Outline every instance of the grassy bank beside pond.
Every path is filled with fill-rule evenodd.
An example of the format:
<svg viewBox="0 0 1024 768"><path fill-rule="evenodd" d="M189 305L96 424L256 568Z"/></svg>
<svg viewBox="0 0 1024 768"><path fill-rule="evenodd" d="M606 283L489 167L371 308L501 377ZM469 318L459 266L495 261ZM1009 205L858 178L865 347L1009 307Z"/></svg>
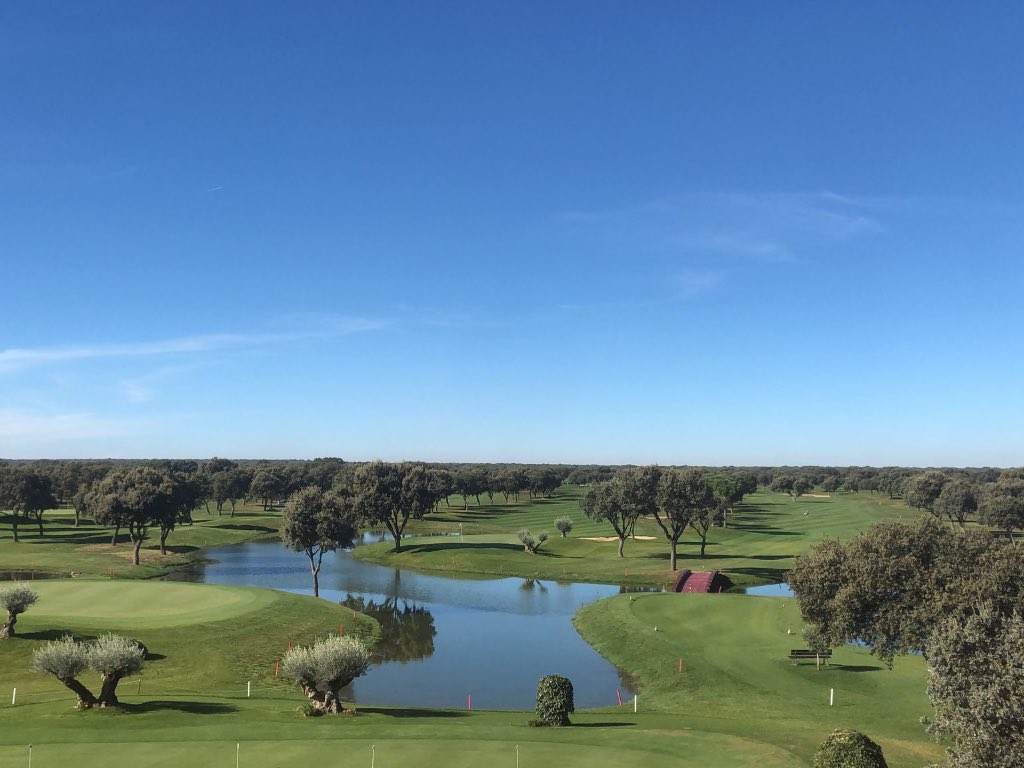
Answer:
<svg viewBox="0 0 1024 768"><path fill-rule="evenodd" d="M85 518L79 527L74 527L74 515L71 509L52 510L44 514L44 535L40 536L35 525L22 525L19 533L21 541L15 544L8 526L0 530L0 570L21 572L23 579L32 579L31 572L64 576L74 573L89 576L141 579L162 575L201 556L203 549L276 536L280 521L280 511L264 512L259 505L238 507L235 517L206 514L204 509L195 511L193 525L180 525L168 537L168 555L160 555L157 529L151 530L150 537L143 545L140 566L133 566L131 560L132 547L126 532L122 532L118 544L111 546L112 529L95 525Z"/></svg>
<svg viewBox="0 0 1024 768"><path fill-rule="evenodd" d="M808 761L825 736L835 728L853 728L865 732L882 745L891 768L916 768L941 757L940 749L929 741L918 718L932 713L925 692L925 666L921 657L897 658L891 671L864 649L848 646L836 650L830 665L817 669L814 661L793 664L788 658L790 649L805 648L798 608L794 599L738 595L646 594L618 596L583 607L573 622L583 637L609 660L636 680L642 710L677 713L679 723L695 729L737 735L774 745ZM835 706L829 706L829 689L835 689Z"/></svg>
<svg viewBox="0 0 1024 768"><path fill-rule="evenodd" d="M409 526L417 534L441 533L458 534L404 539L402 553L395 553L390 542L359 547L354 554L359 559L383 565L429 571L658 586L671 583L673 575L668 566L668 547L654 519L641 519L636 527L638 539L626 541L624 559L616 556L616 541L594 541L613 534L611 528L585 518L577 504L585 489L564 485L553 497L461 509L454 505ZM849 538L874 523L918 516L902 503L874 494L807 495L795 501L782 494L756 493L738 506L727 527L711 529L705 559L699 559L699 539L689 529L679 544L679 569L724 570L736 584L781 581L796 557L826 537ZM525 552L515 536L521 528L551 532L553 536L535 556ZM552 522L563 515L574 521L568 538L560 538Z"/></svg>

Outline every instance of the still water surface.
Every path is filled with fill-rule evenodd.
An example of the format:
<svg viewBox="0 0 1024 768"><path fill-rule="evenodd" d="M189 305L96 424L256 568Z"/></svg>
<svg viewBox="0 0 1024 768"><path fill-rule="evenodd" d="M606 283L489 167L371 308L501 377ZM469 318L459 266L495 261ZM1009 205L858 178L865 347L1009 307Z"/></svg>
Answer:
<svg viewBox="0 0 1024 768"><path fill-rule="evenodd" d="M466 579L418 573L356 561L348 551L325 555L320 576L320 596L371 614L382 623L383 639L377 650L379 662L353 684L349 699L365 705L383 704L424 707L466 707L469 694L474 708L503 709L533 709L538 679L547 674L561 674L574 682L576 708L615 705L617 688L623 699L633 696L633 689L616 668L594 651L576 632L570 620L580 606L621 592L620 586L502 578L498 579ZM267 587L303 594L312 594L307 558L274 542L246 544L208 550L209 563L198 564L174 578L205 583Z"/></svg>

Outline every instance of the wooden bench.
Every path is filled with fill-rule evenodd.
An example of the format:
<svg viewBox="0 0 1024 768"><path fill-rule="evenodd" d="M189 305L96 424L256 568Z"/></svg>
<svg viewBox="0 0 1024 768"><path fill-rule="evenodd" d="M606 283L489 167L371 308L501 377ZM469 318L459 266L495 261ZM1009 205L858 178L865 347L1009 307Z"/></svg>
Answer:
<svg viewBox="0 0 1024 768"><path fill-rule="evenodd" d="M795 665L798 660L815 660L819 665L822 660L827 664L832 655L831 650L821 651L817 651L809 649L792 649L789 654L789 658Z"/></svg>

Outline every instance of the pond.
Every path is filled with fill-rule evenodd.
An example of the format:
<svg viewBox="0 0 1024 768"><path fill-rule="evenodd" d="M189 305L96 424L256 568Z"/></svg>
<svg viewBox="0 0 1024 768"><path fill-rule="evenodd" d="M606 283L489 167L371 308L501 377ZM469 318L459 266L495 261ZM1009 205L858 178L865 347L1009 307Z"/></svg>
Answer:
<svg viewBox="0 0 1024 768"><path fill-rule="evenodd" d="M762 585L744 588L741 593L749 595L781 597L792 597L794 594L790 586L785 583Z"/></svg>
<svg viewBox="0 0 1024 768"><path fill-rule="evenodd" d="M538 679L547 674L561 674L574 682L576 708L616 705L618 690L624 700L634 695L633 688L619 671L591 648L576 632L570 619L580 606L624 591L618 586L515 578L469 579L425 574L356 561L348 551L325 555L320 576L320 596L373 615L382 624L382 641L375 650L379 659L365 676L356 680L345 697L361 704L451 708L466 707L469 694L474 708L499 709L533 709ZM274 542L260 542L207 550L211 562L197 564L173 578L204 583L266 587L304 594L312 594L307 558Z"/></svg>

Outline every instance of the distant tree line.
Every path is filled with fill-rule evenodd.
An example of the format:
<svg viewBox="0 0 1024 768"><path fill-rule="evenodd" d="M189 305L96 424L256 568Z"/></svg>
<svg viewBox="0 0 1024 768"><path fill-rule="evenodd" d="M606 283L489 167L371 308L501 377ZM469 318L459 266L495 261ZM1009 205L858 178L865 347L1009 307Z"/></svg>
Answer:
<svg viewBox="0 0 1024 768"><path fill-rule="evenodd" d="M710 482L716 502L714 514L692 514L686 519L659 514L658 495L650 484L622 485L629 478L651 473L643 467L590 465L456 464L422 463L433 509L458 499L465 510L471 505L552 496L563 483L587 486L595 493L586 504L599 506L591 513L612 525L622 547L642 515L657 521L670 544L690 527L706 542L709 527L728 524L728 513L743 495L762 489L789 494L794 500L818 487L825 493L876 493L906 500L907 504L961 527L972 521L1006 532L1012 539L1024 529L1024 470L983 468L836 467L832 466L772 467L689 467ZM364 464L331 457L302 461L237 461L216 457L206 460L171 459L151 461L15 461L0 463L0 507L16 541L27 526L45 535L45 511L61 507L73 509L76 527L85 519L112 529L112 544L125 533L134 546L133 563L151 531L158 535L162 553L175 526L191 524L193 512L204 507L208 514L234 515L239 502L257 503L266 510L279 507L300 490L311 487L345 496ZM393 534L387 515L368 515ZM619 505L614 494L623 492L630 497ZM658 472L685 471L667 466Z"/></svg>

